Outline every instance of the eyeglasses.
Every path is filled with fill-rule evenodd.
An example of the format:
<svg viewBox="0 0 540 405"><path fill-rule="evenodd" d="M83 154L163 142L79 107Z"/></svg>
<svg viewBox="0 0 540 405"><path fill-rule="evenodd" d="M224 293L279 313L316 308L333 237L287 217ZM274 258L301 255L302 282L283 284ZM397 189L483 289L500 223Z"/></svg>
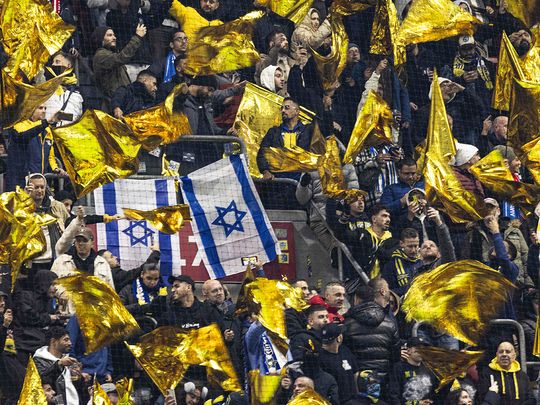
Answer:
<svg viewBox="0 0 540 405"><path fill-rule="evenodd" d="M186 37L176 37L178 38L174 38L173 41L187 42L188 40L188 38Z"/></svg>

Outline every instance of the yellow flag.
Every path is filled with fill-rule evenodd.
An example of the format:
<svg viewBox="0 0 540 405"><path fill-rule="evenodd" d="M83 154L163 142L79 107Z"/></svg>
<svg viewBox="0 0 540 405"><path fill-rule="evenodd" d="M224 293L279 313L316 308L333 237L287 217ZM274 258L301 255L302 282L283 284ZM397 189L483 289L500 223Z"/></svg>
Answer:
<svg viewBox="0 0 540 405"><path fill-rule="evenodd" d="M534 356L540 357L540 317L537 317L535 332L535 336L534 341L533 348L532 352Z"/></svg>
<svg viewBox="0 0 540 405"><path fill-rule="evenodd" d="M30 404L35 405L47 405L48 403L47 399L42 386L42 382L32 357L30 357L27 366L23 387L18 401L18 405L26 405Z"/></svg>
<svg viewBox="0 0 540 405"><path fill-rule="evenodd" d="M479 161L470 168L471 173L485 186L497 195L509 201L523 210L526 215L533 212L540 198L540 186L515 181L509 169L506 165L502 154L498 150L494 150Z"/></svg>
<svg viewBox="0 0 540 405"><path fill-rule="evenodd" d="M461 377L467 372L468 368L476 364L483 355L484 351L462 351L450 350L432 346L428 347L421 346L416 348L418 352L422 355L422 362L432 371L439 381L438 391L445 385L451 382L455 379Z"/></svg>
<svg viewBox="0 0 540 405"><path fill-rule="evenodd" d="M97 380L95 378L93 386L92 405L112 405L112 404L107 394L103 389Z"/></svg>
<svg viewBox="0 0 540 405"><path fill-rule="evenodd" d="M370 92L367 98L366 102L358 116L350 138L344 158L344 163L353 163L356 157L364 148L392 142L391 125L393 117L391 110L385 101L376 92Z"/></svg>
<svg viewBox="0 0 540 405"><path fill-rule="evenodd" d="M262 141L267 132L271 127L281 125L281 106L284 98L276 94L251 83L247 83L234 123L234 128L238 131L238 136L246 145L250 176L257 178L263 177L257 168L256 159ZM300 108L300 120L305 124L312 122L315 114L301 106Z"/></svg>
<svg viewBox="0 0 540 405"><path fill-rule="evenodd" d="M161 144L168 144L173 142L183 135L188 135L192 133L187 117L183 112L174 112L173 109L174 100L178 95L187 93L187 85L184 83L175 87L173 91L169 94L164 102L150 108L133 112L124 116L124 120L135 134L147 150L151 150Z"/></svg>
<svg viewBox="0 0 540 405"><path fill-rule="evenodd" d="M474 32L474 25L481 23L478 19L469 13L463 10L450 0L415 0L411 5L410 9L402 23L397 35L396 42L396 46L403 48L410 44L435 41L459 35L472 35ZM398 55L404 57L395 61L397 65L405 63L405 52L400 51Z"/></svg>
<svg viewBox="0 0 540 405"><path fill-rule="evenodd" d="M258 1L258 3L262 3L275 13L283 17L287 18L296 24L300 23L304 18L307 14L313 3L313 0L268 0L266 1Z"/></svg>
<svg viewBox="0 0 540 405"><path fill-rule="evenodd" d="M527 27L531 27L536 24L540 22L540 1L536 0L512 0L507 2L508 11L515 17L522 21Z"/></svg>
<svg viewBox="0 0 540 405"><path fill-rule="evenodd" d="M540 137L538 137L538 128L540 128L540 83L532 83L514 79L510 104L510 114L508 126L508 138L521 160L534 177L536 183L540 185Z"/></svg>
<svg viewBox="0 0 540 405"><path fill-rule="evenodd" d="M333 88L338 80L346 64L348 45L348 37L343 24L343 19L341 15L337 14L330 14L328 18L329 18L332 35L331 51L329 55L323 56L316 52L316 50L312 49L313 56L317 70L322 81L323 87L325 90L329 90Z"/></svg>
<svg viewBox="0 0 540 405"><path fill-rule="evenodd" d="M298 147L289 148L267 147L264 154L268 162L272 172L305 172L317 170L319 163L322 159L322 155L315 154Z"/></svg>
<svg viewBox="0 0 540 405"><path fill-rule="evenodd" d="M19 68L29 80L33 79L53 54L59 51L75 30L73 26L66 24L52 8L51 3L47 0L4 0L0 13L0 30L2 34L2 42L6 52L10 57L5 68L12 77L18 77Z"/></svg>
<svg viewBox="0 0 540 405"><path fill-rule="evenodd" d="M23 263L36 257L43 253L46 248L46 240L42 228L51 222L35 214L35 204L31 197L18 186L15 192L7 192L0 194L0 264L8 264L11 269L12 290L14 286Z"/></svg>
<svg viewBox="0 0 540 405"><path fill-rule="evenodd" d="M531 48L528 53L521 58L523 71L525 76L525 80L536 82L540 82L540 25L538 24L531 28L532 38L533 43L531 44Z"/></svg>
<svg viewBox="0 0 540 405"><path fill-rule="evenodd" d="M405 60L405 55L397 55L397 52L405 52L405 48L396 46L396 39L400 24L399 21L396 8L392 0L379 0L377 6L375 13L375 19L372 26L370 53L389 56L393 56L394 60Z"/></svg>
<svg viewBox="0 0 540 405"><path fill-rule="evenodd" d="M249 371L249 381L250 391L251 405L277 405L275 395L281 383L282 375L261 375L260 370L258 369Z"/></svg>
<svg viewBox="0 0 540 405"><path fill-rule="evenodd" d="M271 280L264 278L258 278L245 286L247 306L251 304L259 308L258 317L259 321L265 328L279 336L283 341L287 339L284 314L284 308L293 308L298 311L302 311L308 307L300 290L293 287L288 283L283 281Z"/></svg>
<svg viewBox="0 0 540 405"><path fill-rule="evenodd" d="M247 265L247 266L237 299L235 310L235 316L240 317L251 313L253 308L248 308L249 304L247 300L247 292L246 285L255 280L255 276L252 269L251 265Z"/></svg>
<svg viewBox="0 0 540 405"><path fill-rule="evenodd" d="M219 20L208 21L203 17L193 8L184 6L179 0L174 0L169 11L170 15L175 18L186 34L190 42L195 36L198 30L204 27L215 26L221 25L224 23Z"/></svg>
<svg viewBox="0 0 540 405"><path fill-rule="evenodd" d="M124 178L136 173L139 167L137 156L141 147L141 143L126 124L99 110L86 110L80 120L73 124L53 130L54 141L61 156L78 198L101 186L118 178Z"/></svg>
<svg viewBox="0 0 540 405"><path fill-rule="evenodd" d="M525 80L525 77L518 54L508 38L507 34L503 32L500 48L497 68L497 72L492 101L492 105L494 109L503 110L509 110L509 106L511 95L511 91L513 83L513 79L517 78L521 80Z"/></svg>
<svg viewBox="0 0 540 405"><path fill-rule="evenodd" d="M220 385L226 391L241 391L232 362L219 328L215 323L204 328L186 330L171 326L161 327L139 338L139 343L132 345L125 343L137 361L160 390L165 396L168 389L174 389L182 379L189 366L196 365L205 366L209 382Z"/></svg>
<svg viewBox="0 0 540 405"><path fill-rule="evenodd" d="M189 206L185 204L180 204L180 205L161 207L153 210L147 211L136 210L136 209L123 208L124 215L131 220L137 221L146 220L155 228L160 232L171 235L179 232L186 220L191 220Z"/></svg>
<svg viewBox="0 0 540 405"><path fill-rule="evenodd" d="M504 303L509 299L514 286L504 275L479 262L472 260L462 260L442 265L433 270L417 276L405 296L402 308L406 315L407 321L424 321L439 331L447 333L466 343L473 345L478 344L480 337L488 325L490 320L496 317Z"/></svg>
<svg viewBox="0 0 540 405"><path fill-rule="evenodd" d="M178 177L179 175L180 164L177 162L172 160L170 161L166 159L166 154L163 154L162 159L162 171L161 175L163 176L172 177Z"/></svg>
<svg viewBox="0 0 540 405"><path fill-rule="evenodd" d="M259 53L255 48L252 38L254 27L257 21L264 15L262 11L254 11L232 21L216 26L200 28L193 36L189 36L186 66L186 73L194 76L203 75L210 75L245 68L255 65L260 59Z"/></svg>
<svg viewBox="0 0 540 405"><path fill-rule="evenodd" d="M49 99L56 90L61 84L63 80L70 71L35 86L30 85L13 78L1 70L4 97L0 99L1 104L0 119L5 127L11 126L20 121L30 118L34 110Z"/></svg>
<svg viewBox="0 0 540 405"><path fill-rule="evenodd" d="M335 13L340 14L344 16L348 16L359 12L364 10L377 4L377 0L334 0L330 7L330 13Z"/></svg>
<svg viewBox="0 0 540 405"><path fill-rule="evenodd" d="M118 401L118 405L134 405L134 400L130 397L133 390L133 379L131 378L129 379L124 377L116 382L116 386L118 394L119 399Z"/></svg>
<svg viewBox="0 0 540 405"><path fill-rule="evenodd" d="M86 353L90 353L124 338L139 330L139 326L133 317L124 306L116 292L105 282L97 277L80 274L57 279L57 284L64 288L69 298L74 305L86 348Z"/></svg>
<svg viewBox="0 0 540 405"><path fill-rule="evenodd" d="M311 389L307 389L307 390L301 393L295 397L290 400L287 404L288 405L330 405L330 403L322 397L315 391Z"/></svg>

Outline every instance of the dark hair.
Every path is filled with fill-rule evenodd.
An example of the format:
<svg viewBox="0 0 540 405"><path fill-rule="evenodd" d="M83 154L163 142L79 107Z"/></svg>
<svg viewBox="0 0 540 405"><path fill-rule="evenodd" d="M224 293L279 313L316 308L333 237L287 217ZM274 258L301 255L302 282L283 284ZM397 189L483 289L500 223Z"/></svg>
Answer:
<svg viewBox="0 0 540 405"><path fill-rule="evenodd" d="M378 214L382 211L386 211L389 212L388 208L385 206L381 204L375 204L371 209L370 217L374 216Z"/></svg>
<svg viewBox="0 0 540 405"><path fill-rule="evenodd" d="M160 268L158 264L156 263L144 263L142 267L141 273L148 271L156 271L154 270L160 271Z"/></svg>
<svg viewBox="0 0 540 405"><path fill-rule="evenodd" d="M100 249L102 250L98 250L97 253L98 256L103 256L103 254L109 250L106 249Z"/></svg>
<svg viewBox="0 0 540 405"><path fill-rule="evenodd" d="M284 98L282 104L286 102L286 101L290 101L298 105L300 105L300 104L297 100L292 97L289 96Z"/></svg>
<svg viewBox="0 0 540 405"><path fill-rule="evenodd" d="M406 158L399 160L396 164L396 169L399 170L403 170L401 169L405 166L416 166L417 164L415 160L409 157L406 157Z"/></svg>
<svg viewBox="0 0 540 405"><path fill-rule="evenodd" d="M400 241L404 241L405 239L418 238L419 238L419 234L418 234L417 230L416 230L412 228L406 228L402 230L400 234Z"/></svg>
<svg viewBox="0 0 540 405"><path fill-rule="evenodd" d="M63 337L68 334L67 330L64 327L60 326L52 326L47 330L46 335L47 340L49 343L53 339L57 340Z"/></svg>
<svg viewBox="0 0 540 405"><path fill-rule="evenodd" d="M355 297L363 302L369 302L373 301L375 297L375 293L373 288L371 286L367 285L361 285L355 290L354 295Z"/></svg>
<svg viewBox="0 0 540 405"><path fill-rule="evenodd" d="M75 59L73 55L72 54L61 51L57 51L51 58L52 61L56 56L60 55L68 60L73 67L75 64Z"/></svg>
<svg viewBox="0 0 540 405"><path fill-rule="evenodd" d="M464 390L466 389L460 387L458 389L450 391L450 392L445 399L444 404L445 405L457 405L462 392L467 390Z"/></svg>
<svg viewBox="0 0 540 405"><path fill-rule="evenodd" d="M317 304L313 304L315 305L311 305L308 309L305 310L306 317L308 317L314 313L316 312L323 311L327 311L327 308L323 305Z"/></svg>
<svg viewBox="0 0 540 405"><path fill-rule="evenodd" d="M280 34L287 36L286 32L284 30L280 29L276 29L267 35L266 40L266 44L269 49L270 45L270 42L274 41L275 37Z"/></svg>
<svg viewBox="0 0 540 405"><path fill-rule="evenodd" d="M170 35L169 42L173 42L176 34L179 33L183 33L187 35L188 34L184 33L186 32L180 29L176 29L178 30L174 30Z"/></svg>
<svg viewBox="0 0 540 405"><path fill-rule="evenodd" d="M301 282L302 281L308 283L306 279L302 278L298 278L294 279L291 283L291 285L293 285L297 283L297 282Z"/></svg>
<svg viewBox="0 0 540 405"><path fill-rule="evenodd" d="M177 56L174 61L174 67L177 68L181 61L187 59L187 54L185 53L182 54Z"/></svg>
<svg viewBox="0 0 540 405"><path fill-rule="evenodd" d="M150 70L148 69L147 69L140 71L137 75L137 80L144 77L151 77L156 79L157 81L157 76Z"/></svg>

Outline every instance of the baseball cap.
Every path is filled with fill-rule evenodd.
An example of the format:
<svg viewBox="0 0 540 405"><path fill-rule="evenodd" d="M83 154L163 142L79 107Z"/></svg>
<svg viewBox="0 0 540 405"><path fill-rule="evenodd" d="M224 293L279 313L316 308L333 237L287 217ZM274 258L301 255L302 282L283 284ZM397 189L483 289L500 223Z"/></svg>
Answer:
<svg viewBox="0 0 540 405"><path fill-rule="evenodd" d="M184 282L191 285L193 291L195 288L195 284L192 278L186 275L170 275L168 279L169 284L173 284L174 282L175 281Z"/></svg>
<svg viewBox="0 0 540 405"><path fill-rule="evenodd" d="M75 236L76 237L83 237L88 240L92 240L94 239L92 231L89 228L85 227L81 227L81 228L77 233Z"/></svg>
<svg viewBox="0 0 540 405"><path fill-rule="evenodd" d="M321 334L323 343L330 343L334 341L339 335L343 333L343 325L335 323L330 323L326 325L322 328Z"/></svg>
<svg viewBox="0 0 540 405"><path fill-rule="evenodd" d="M462 46L469 45L473 45L475 44L475 40L473 36L468 35L464 35L459 38L458 43L460 47Z"/></svg>
<svg viewBox="0 0 540 405"><path fill-rule="evenodd" d="M408 348L412 347L425 346L429 346L428 342L418 337L412 337L407 340L407 346Z"/></svg>
<svg viewBox="0 0 540 405"><path fill-rule="evenodd" d="M117 392L117 388L116 388L115 384L111 383L104 383L106 384L102 384L101 387L105 393L108 393Z"/></svg>
<svg viewBox="0 0 540 405"><path fill-rule="evenodd" d="M496 199L492 198L485 198L484 201L485 204L488 204L493 206L499 208L499 204Z"/></svg>

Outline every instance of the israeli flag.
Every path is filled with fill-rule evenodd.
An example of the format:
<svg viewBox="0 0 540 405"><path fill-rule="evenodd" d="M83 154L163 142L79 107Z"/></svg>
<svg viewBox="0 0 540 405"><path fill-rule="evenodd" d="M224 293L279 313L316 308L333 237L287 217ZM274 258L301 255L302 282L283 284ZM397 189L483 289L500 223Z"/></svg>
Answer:
<svg viewBox="0 0 540 405"><path fill-rule="evenodd" d="M151 252L150 247L153 243L158 244L161 252L160 261L160 271L166 280L170 274L180 274L180 246L178 234L170 235L159 232L146 221L119 220L104 224L97 224L97 240L99 249L106 249L119 258L121 267L126 270L138 267L146 261ZM144 180L122 179L107 184L94 191L96 213L101 215L106 214L111 215L118 214L123 215L123 208L129 208L141 210L151 210L159 207L177 205L177 195L173 178L163 178L154 180Z"/></svg>
<svg viewBox="0 0 540 405"><path fill-rule="evenodd" d="M276 237L264 210L249 174L244 155L233 155L193 172L187 176L181 177L182 192L185 202L189 204L192 217L192 228L199 250L203 252L203 261L211 278L220 278L245 271L248 262L258 261L265 263L276 258L280 252Z"/></svg>

